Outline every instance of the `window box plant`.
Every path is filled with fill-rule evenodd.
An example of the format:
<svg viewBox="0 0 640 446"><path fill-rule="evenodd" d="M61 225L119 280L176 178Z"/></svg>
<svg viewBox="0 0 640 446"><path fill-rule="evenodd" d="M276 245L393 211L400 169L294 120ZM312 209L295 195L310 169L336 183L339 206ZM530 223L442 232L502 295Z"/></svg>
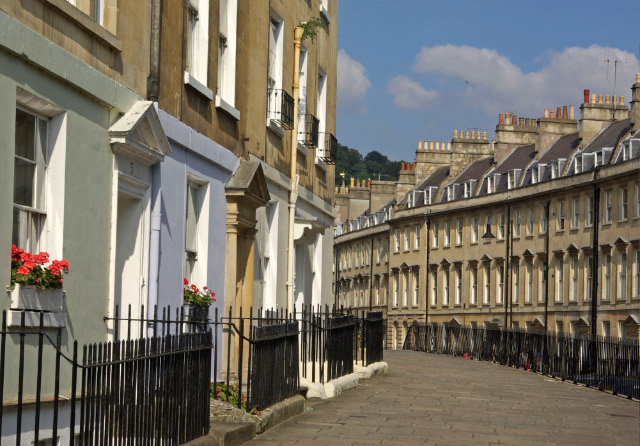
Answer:
<svg viewBox="0 0 640 446"><path fill-rule="evenodd" d="M184 278L183 297L185 306L189 320L194 321L205 321L208 317L208 309L211 304L216 301L214 292L205 286L201 290L194 284L189 284L188 280Z"/></svg>
<svg viewBox="0 0 640 446"><path fill-rule="evenodd" d="M28 253L12 244L11 263L11 283L10 290L11 300L10 309L56 312L61 312L63 308L63 275L69 271L69 263L65 260L49 260L49 254L45 252L34 254Z"/></svg>

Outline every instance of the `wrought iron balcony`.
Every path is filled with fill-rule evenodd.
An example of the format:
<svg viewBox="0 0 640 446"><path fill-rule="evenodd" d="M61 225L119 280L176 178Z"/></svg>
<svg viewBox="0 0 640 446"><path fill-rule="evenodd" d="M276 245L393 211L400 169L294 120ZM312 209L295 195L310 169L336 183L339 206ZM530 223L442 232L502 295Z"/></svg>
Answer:
<svg viewBox="0 0 640 446"><path fill-rule="evenodd" d="M335 164L337 160L337 156L338 142L336 137L332 134L328 133L323 133L324 138L321 142L320 146L318 146L316 158L328 164Z"/></svg>
<svg viewBox="0 0 640 446"><path fill-rule="evenodd" d="M285 90L277 89L268 89L268 107L267 118L278 124L283 128L289 130L293 129L293 118L294 102L292 96L288 94Z"/></svg>
<svg viewBox="0 0 640 446"><path fill-rule="evenodd" d="M306 146L317 148L319 140L319 121L316 117L311 114L304 114L302 118L298 124L299 131L298 132L298 142Z"/></svg>

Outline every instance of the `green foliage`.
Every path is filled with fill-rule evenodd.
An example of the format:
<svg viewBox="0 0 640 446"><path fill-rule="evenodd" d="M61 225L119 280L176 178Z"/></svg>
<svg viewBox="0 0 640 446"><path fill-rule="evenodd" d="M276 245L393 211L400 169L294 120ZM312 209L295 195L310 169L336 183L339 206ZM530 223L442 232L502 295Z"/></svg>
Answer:
<svg viewBox="0 0 640 446"><path fill-rule="evenodd" d="M345 172L345 184L348 185L350 177L365 180L369 179L376 180L397 181L401 162L397 161L390 161L388 157L375 150L370 152L365 157L356 149L350 148L344 145L338 144L337 160L335 172L335 184L339 187L342 183L342 179L339 174Z"/></svg>
<svg viewBox="0 0 640 446"><path fill-rule="evenodd" d="M301 39L302 43L306 38L310 38L311 42L313 42L317 34L318 27L323 28L323 22L317 18L312 18L304 23L300 23L298 26L304 29Z"/></svg>

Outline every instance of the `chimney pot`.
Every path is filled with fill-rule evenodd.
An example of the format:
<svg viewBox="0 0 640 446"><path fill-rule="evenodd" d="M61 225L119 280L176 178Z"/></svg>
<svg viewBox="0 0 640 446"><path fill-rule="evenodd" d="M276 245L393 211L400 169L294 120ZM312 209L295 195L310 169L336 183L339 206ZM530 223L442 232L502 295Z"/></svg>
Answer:
<svg viewBox="0 0 640 446"><path fill-rule="evenodd" d="M469 131L465 131L465 139L469 139Z"/></svg>
<svg viewBox="0 0 640 446"><path fill-rule="evenodd" d="M404 171L405 169L405 163L403 160L401 164L401 169L399 170Z"/></svg>
<svg viewBox="0 0 640 446"><path fill-rule="evenodd" d="M455 130L453 132L453 136L454 140L456 138L458 138L458 132L459 131Z"/></svg>
<svg viewBox="0 0 640 446"><path fill-rule="evenodd" d="M618 100L617 96L613 96L611 97L612 99L612 103L614 106L617 105L617 98Z"/></svg>
<svg viewBox="0 0 640 446"><path fill-rule="evenodd" d="M517 117L518 116L514 115L512 117L512 124L513 126L517 125Z"/></svg>
<svg viewBox="0 0 640 446"><path fill-rule="evenodd" d="M503 125L504 123L504 114L499 114L499 125Z"/></svg>
<svg viewBox="0 0 640 446"><path fill-rule="evenodd" d="M525 126L527 126L527 127L531 125L531 120L530 118L526 118L525 121Z"/></svg>
<svg viewBox="0 0 640 446"><path fill-rule="evenodd" d="M431 140L430 143L430 150L434 150L434 141Z"/></svg>
<svg viewBox="0 0 640 446"><path fill-rule="evenodd" d="M511 114L509 113L505 113L505 122L507 125L511 123Z"/></svg>
<svg viewBox="0 0 640 446"><path fill-rule="evenodd" d="M585 103L589 103L590 91L589 89L584 89L584 98L583 102Z"/></svg>
<svg viewBox="0 0 640 446"><path fill-rule="evenodd" d="M568 113L567 106L563 106L562 113L562 119L568 119Z"/></svg>
<svg viewBox="0 0 640 446"><path fill-rule="evenodd" d="M619 104L620 106L624 106L625 98L625 96L620 96L619 100Z"/></svg>
<svg viewBox="0 0 640 446"><path fill-rule="evenodd" d="M471 131L471 135L470 133L471 139L475 139L475 131Z"/></svg>
<svg viewBox="0 0 640 446"><path fill-rule="evenodd" d="M591 103L594 104L596 103L596 94L592 94L591 97Z"/></svg>
<svg viewBox="0 0 640 446"><path fill-rule="evenodd" d="M600 94L598 96L598 104L603 104L603 96L604 95Z"/></svg>
<svg viewBox="0 0 640 446"><path fill-rule="evenodd" d="M483 139L485 139L486 141L487 137L487 133L485 130L483 133Z"/></svg>
<svg viewBox="0 0 640 446"><path fill-rule="evenodd" d="M544 116L546 118L550 117L549 116L549 109L545 108L544 111L543 117Z"/></svg>
<svg viewBox="0 0 640 446"><path fill-rule="evenodd" d="M412 165L412 170L414 170L415 172L416 166L416 162L413 162Z"/></svg>
<svg viewBox="0 0 640 446"><path fill-rule="evenodd" d="M355 181L354 177L351 177L350 180L350 187L353 188L354 186L354 181Z"/></svg>
<svg viewBox="0 0 640 446"><path fill-rule="evenodd" d="M640 73L636 73L636 79L635 83L638 84L640 84Z"/></svg>
<svg viewBox="0 0 640 446"><path fill-rule="evenodd" d="M561 107L557 107L556 114L556 119L561 119Z"/></svg>
<svg viewBox="0 0 640 446"><path fill-rule="evenodd" d="M550 111L549 109L549 118L554 119L555 119L555 112L552 108Z"/></svg>
<svg viewBox="0 0 640 446"><path fill-rule="evenodd" d="M520 126L524 126L525 120L525 118L520 117L518 120L518 125Z"/></svg>
<svg viewBox="0 0 640 446"><path fill-rule="evenodd" d="M370 190L371 186L371 179L369 179L368 182L368 187Z"/></svg>
<svg viewBox="0 0 640 446"><path fill-rule="evenodd" d="M447 145L447 150L450 151L451 151L451 142L448 142Z"/></svg>
<svg viewBox="0 0 640 446"><path fill-rule="evenodd" d="M422 148L422 140L419 140L418 143L418 150L421 150Z"/></svg>
<svg viewBox="0 0 640 446"><path fill-rule="evenodd" d="M611 96L609 95L605 95L605 104L610 104L611 102Z"/></svg>
<svg viewBox="0 0 640 446"><path fill-rule="evenodd" d="M575 110L574 105L570 105L569 110L569 119L571 119L573 120L575 116Z"/></svg>
<svg viewBox="0 0 640 446"><path fill-rule="evenodd" d="M436 141L435 146L435 150L438 151L440 150L440 142L438 141Z"/></svg>

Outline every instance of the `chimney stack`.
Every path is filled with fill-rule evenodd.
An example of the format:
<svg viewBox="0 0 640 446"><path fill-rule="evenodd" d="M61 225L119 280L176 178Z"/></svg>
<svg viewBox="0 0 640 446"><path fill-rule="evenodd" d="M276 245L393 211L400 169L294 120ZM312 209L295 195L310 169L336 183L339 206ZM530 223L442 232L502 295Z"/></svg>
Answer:
<svg viewBox="0 0 640 446"><path fill-rule="evenodd" d="M636 75L635 84L631 87L632 93L630 104L630 111L629 115L633 133L640 130L640 73L637 73ZM624 102L623 97L620 102Z"/></svg>

